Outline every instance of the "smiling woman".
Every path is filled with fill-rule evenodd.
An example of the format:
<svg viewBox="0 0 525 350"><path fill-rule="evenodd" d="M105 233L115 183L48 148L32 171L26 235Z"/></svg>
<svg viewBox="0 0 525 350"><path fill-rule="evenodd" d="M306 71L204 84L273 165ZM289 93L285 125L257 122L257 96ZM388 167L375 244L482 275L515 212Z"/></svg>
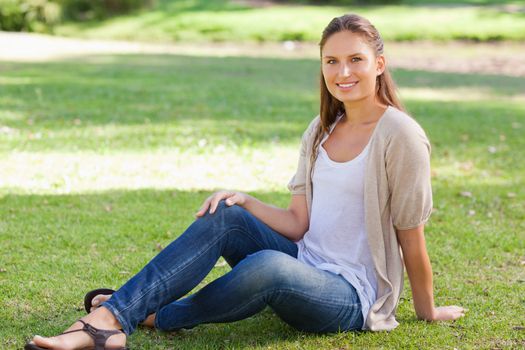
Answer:
<svg viewBox="0 0 525 350"><path fill-rule="evenodd" d="M463 316L465 310L459 306L434 307L432 272L425 244L424 226L432 210L432 192L430 184L430 145L423 130L401 107L388 71L380 35L371 23L356 14L333 18L323 33L321 44L321 90L320 115L313 120L303 136L297 171L289 183L291 197L288 209L276 208L242 192L222 190L211 195L196 213L196 220L175 240L118 290L100 289L89 292L85 298L85 307L89 314L75 323L61 335L49 338L35 336L25 349L126 349L126 336L132 334L140 324L166 331L195 327L200 324L238 321L258 313L268 305L285 322L298 330L320 333L362 330L392 330L399 325L395 317L403 284L403 267L407 268L417 317L428 321L453 320ZM185 295L205 278L221 256L233 269L190 296Z"/></svg>
<svg viewBox="0 0 525 350"><path fill-rule="evenodd" d="M377 77L383 73L385 68L385 61L384 56L376 56L370 47L359 35L348 31L335 33L325 44L323 48L322 67L322 74L324 78L324 82L330 94L336 99L343 102L367 98L374 98L375 94L374 88Z"/></svg>

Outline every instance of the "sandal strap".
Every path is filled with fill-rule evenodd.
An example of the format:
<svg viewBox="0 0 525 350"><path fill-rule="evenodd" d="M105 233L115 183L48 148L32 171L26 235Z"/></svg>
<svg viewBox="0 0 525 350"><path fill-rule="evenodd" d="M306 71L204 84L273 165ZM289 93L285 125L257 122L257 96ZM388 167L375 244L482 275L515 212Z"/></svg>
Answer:
<svg viewBox="0 0 525 350"><path fill-rule="evenodd" d="M64 332L61 334L65 334L82 331L87 333L94 341L95 345L95 350L105 350L105 345L109 337L117 334L124 333L123 330L105 330L99 329L84 321L80 319L77 321L80 322L84 325L81 329L78 329Z"/></svg>
<svg viewBox="0 0 525 350"><path fill-rule="evenodd" d="M69 331L62 332L61 335L72 333L77 332L84 331L83 328L78 329Z"/></svg>

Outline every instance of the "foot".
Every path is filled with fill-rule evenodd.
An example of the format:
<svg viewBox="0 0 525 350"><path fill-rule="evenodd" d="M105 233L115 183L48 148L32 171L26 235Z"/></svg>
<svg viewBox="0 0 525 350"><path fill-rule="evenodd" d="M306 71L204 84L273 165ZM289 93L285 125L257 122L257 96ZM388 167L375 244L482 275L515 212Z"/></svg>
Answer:
<svg viewBox="0 0 525 350"><path fill-rule="evenodd" d="M154 328L155 326L155 318L156 314L155 313L151 314L140 324L147 327Z"/></svg>
<svg viewBox="0 0 525 350"><path fill-rule="evenodd" d="M98 308L101 304L110 299L111 295L107 295L102 294L95 296L92 300L92 306L90 310L90 312L92 312ZM154 313L150 315L140 324L147 327L154 328L155 317L155 313Z"/></svg>
<svg viewBox="0 0 525 350"><path fill-rule="evenodd" d="M92 299L92 303L91 307L90 312L92 312L96 309L104 302L110 299L111 295L99 294Z"/></svg>
<svg viewBox="0 0 525 350"><path fill-rule="evenodd" d="M54 337L47 337L35 336L32 341L36 345L43 348L55 350L69 350L82 349L94 346L94 340L85 332L80 331L71 333L59 335ZM113 315L108 309L102 307L97 309L82 319L85 322L90 324L94 327L104 330L112 330L121 329L120 325ZM106 348L118 348L125 347L126 341L126 336L123 332L109 337L106 343ZM77 321L65 331L70 331L83 328L83 324L81 322Z"/></svg>

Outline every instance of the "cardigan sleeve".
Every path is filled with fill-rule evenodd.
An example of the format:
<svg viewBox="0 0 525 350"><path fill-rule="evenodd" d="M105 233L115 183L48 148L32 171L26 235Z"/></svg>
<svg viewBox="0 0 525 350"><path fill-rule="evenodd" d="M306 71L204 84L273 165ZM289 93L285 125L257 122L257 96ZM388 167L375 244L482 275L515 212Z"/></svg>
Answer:
<svg viewBox="0 0 525 350"><path fill-rule="evenodd" d="M302 195L306 194L306 183L307 179L306 168L306 153L307 141L309 133L307 129L303 134L297 168L296 172L291 179L288 184L288 188L292 195Z"/></svg>
<svg viewBox="0 0 525 350"><path fill-rule="evenodd" d="M309 159L307 159L309 154L308 149L309 145L312 143L312 139L315 135L315 131L321 119L317 115L311 122L303 134L296 173L292 177L287 186L292 195L297 194L302 195L306 194L306 184L309 179L307 173L308 169L308 165Z"/></svg>
<svg viewBox="0 0 525 350"><path fill-rule="evenodd" d="M414 228L423 224L428 220L432 211L432 196L430 162L430 144L423 130L414 120L411 119L405 123L399 124L392 133L385 155L386 168L390 195L390 208L393 225L397 229L401 230Z"/></svg>

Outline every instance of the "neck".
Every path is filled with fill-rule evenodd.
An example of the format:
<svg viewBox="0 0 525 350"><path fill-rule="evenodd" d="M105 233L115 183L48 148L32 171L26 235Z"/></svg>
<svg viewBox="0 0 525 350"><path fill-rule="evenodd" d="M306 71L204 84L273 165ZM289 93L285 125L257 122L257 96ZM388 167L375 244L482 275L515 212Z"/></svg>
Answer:
<svg viewBox="0 0 525 350"><path fill-rule="evenodd" d="M384 112L387 106L377 101L375 97L371 100L357 101L349 103L344 103L346 121L351 125L367 124L370 123L377 122Z"/></svg>

